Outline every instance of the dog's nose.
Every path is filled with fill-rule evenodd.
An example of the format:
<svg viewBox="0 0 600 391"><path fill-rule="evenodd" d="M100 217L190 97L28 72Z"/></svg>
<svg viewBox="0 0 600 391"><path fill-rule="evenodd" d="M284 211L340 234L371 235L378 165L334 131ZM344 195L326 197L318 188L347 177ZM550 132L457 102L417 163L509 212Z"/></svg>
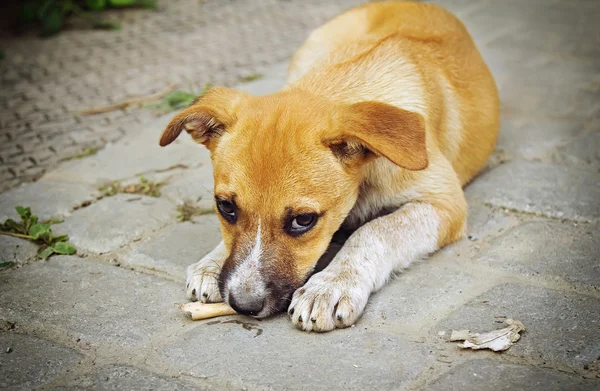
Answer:
<svg viewBox="0 0 600 391"><path fill-rule="evenodd" d="M258 314L262 309L264 305L264 298L260 297L254 297L247 295L239 295L235 296L230 292L228 300L231 307L237 312L241 314L254 316Z"/></svg>

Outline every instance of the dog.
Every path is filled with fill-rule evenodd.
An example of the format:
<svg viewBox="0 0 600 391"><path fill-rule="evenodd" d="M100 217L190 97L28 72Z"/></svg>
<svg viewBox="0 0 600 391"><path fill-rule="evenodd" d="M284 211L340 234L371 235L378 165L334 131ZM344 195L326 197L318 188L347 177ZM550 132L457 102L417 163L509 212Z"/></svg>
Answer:
<svg viewBox="0 0 600 391"><path fill-rule="evenodd" d="M313 32L293 56L285 88L262 98L224 87L215 87L173 118L160 137L161 147L173 142L183 130L210 151L214 172L215 208L220 220L223 241L211 252L187 269L187 297L205 302L226 301L239 313L262 318L287 309L293 324L301 330L324 332L353 325L363 312L371 293L382 288L391 275L464 236L468 206L462 188L482 169L495 146L499 125L499 99L495 82L464 25L451 13L434 5L405 2L372 3L346 11ZM353 232L325 269L313 275L317 262L326 251L335 233L342 229Z"/></svg>

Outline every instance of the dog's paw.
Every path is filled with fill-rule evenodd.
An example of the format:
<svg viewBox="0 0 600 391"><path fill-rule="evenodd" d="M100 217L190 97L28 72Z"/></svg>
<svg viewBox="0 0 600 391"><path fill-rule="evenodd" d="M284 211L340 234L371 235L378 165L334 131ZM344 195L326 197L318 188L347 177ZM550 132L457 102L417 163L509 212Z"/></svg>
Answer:
<svg viewBox="0 0 600 391"><path fill-rule="evenodd" d="M346 278L337 273L327 272L326 270L312 276L306 284L295 292L288 310L292 322L297 328L307 331L325 332L338 328L344 328L353 325L362 314L370 294L370 290L367 286L352 278Z"/></svg>
<svg viewBox="0 0 600 391"><path fill-rule="evenodd" d="M198 300L204 303L220 302L223 301L220 294L218 284L218 280L221 269L221 265L212 258L207 256L198 262L191 265L187 268L187 280L186 278L187 297L192 300L196 301Z"/></svg>

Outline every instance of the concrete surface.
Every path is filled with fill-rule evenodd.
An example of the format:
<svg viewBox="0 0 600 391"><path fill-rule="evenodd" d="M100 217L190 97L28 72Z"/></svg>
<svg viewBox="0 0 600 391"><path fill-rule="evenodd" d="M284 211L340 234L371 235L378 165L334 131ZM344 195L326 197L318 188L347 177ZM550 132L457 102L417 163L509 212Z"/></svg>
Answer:
<svg viewBox="0 0 600 391"><path fill-rule="evenodd" d="M260 95L282 86L286 59L308 30L355 1L206 1L183 1L166 4L162 13L117 13L115 17L128 18L121 33L90 31L87 42L68 32L48 40L1 41L8 58L0 64L2 80L1 164L16 174L2 186L6 189L30 177L32 168L13 168L54 144L79 135L71 147L81 148L88 139L114 141L94 155L54 165L63 148L36 165L47 172L39 181L0 193L0 217L14 216L15 205L29 206L40 216L65 218L53 231L68 233L79 250L76 256L55 256L46 261L35 261L35 247L19 239L0 236L0 262L12 262L13 266L0 268L0 389L144 389L165 390L278 389L585 390L600 389L600 174L599 145L600 9L595 1L439 0L456 12L469 28L495 76L501 91L503 132L486 170L466 189L470 212L467 238L407 270L371 298L364 315L354 327L322 335L299 332L283 315L260 321L238 315L192 323L174 307L185 300L183 268L209 251L220 239L215 215L201 214L181 223L177 216L184 201L203 209L211 207L212 172L207 152L184 136L168 149L157 148L158 137L172 114L149 122L142 110L112 113L103 120L88 117L72 123L59 113L120 99L120 95L149 92L189 75L197 83L211 80L233 85L243 69L265 73L263 79L239 86ZM504 354L461 350L447 339L452 328L481 332L499 328L510 317L523 321L528 331ZM164 183L159 199L133 193L101 198L97 187L108 182L134 183L140 175ZM18 42L39 55L19 58ZM99 70L91 63L111 52ZM78 62L69 57L74 49L81 50ZM131 33L129 44L114 38ZM115 64L106 77L106 61Z"/></svg>

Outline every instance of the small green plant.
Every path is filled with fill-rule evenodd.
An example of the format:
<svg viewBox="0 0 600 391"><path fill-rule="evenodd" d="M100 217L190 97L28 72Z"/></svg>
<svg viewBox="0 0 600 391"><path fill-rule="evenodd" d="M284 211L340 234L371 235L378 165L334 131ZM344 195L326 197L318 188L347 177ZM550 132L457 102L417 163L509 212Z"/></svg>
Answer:
<svg viewBox="0 0 600 391"><path fill-rule="evenodd" d="M189 106L197 99L208 91L212 86L207 82L200 93L188 92L179 90L171 92L161 99L159 103L148 106L155 110L157 114L164 114L183 109Z"/></svg>
<svg viewBox="0 0 600 391"><path fill-rule="evenodd" d="M259 73L254 73L240 78L241 82L250 82L258 80L264 77L265 76Z"/></svg>
<svg viewBox="0 0 600 391"><path fill-rule="evenodd" d="M63 158L61 161L67 161L75 159L79 159L96 154L100 149L99 147L95 147L91 148L87 148L81 152L77 154Z"/></svg>
<svg viewBox="0 0 600 391"><path fill-rule="evenodd" d="M116 195L118 193L135 194L139 194L154 197L160 197L161 193L160 192L161 187L166 183L162 182L158 182L150 181L141 175L139 183L124 185L117 181L111 183L100 187L99 190L102 196L107 197Z"/></svg>
<svg viewBox="0 0 600 391"><path fill-rule="evenodd" d="M215 213L212 208L202 208L196 205L190 201L186 199L182 204L178 205L176 209L178 213L176 217L178 221L182 222L191 221L194 216L198 216Z"/></svg>
<svg viewBox="0 0 600 391"><path fill-rule="evenodd" d="M50 223L38 222L38 217L32 214L29 207L16 206L16 210L22 220L18 222L8 218L4 223L0 223L0 234L12 236L24 239L30 240L40 245L38 253L38 258L45 259L56 253L57 254L73 255L76 251L75 247L68 243L69 238L68 235L53 236ZM1 267L9 266L8 264Z"/></svg>
<svg viewBox="0 0 600 391"><path fill-rule="evenodd" d="M89 20L94 28L105 29L119 29L118 25L104 20L95 15L95 11L100 11L110 8L139 7L156 9L157 5L157 0L27 0L22 4L20 20L22 24L29 24L36 23L41 26L41 35L47 36L55 34L61 31L67 18L74 16Z"/></svg>

